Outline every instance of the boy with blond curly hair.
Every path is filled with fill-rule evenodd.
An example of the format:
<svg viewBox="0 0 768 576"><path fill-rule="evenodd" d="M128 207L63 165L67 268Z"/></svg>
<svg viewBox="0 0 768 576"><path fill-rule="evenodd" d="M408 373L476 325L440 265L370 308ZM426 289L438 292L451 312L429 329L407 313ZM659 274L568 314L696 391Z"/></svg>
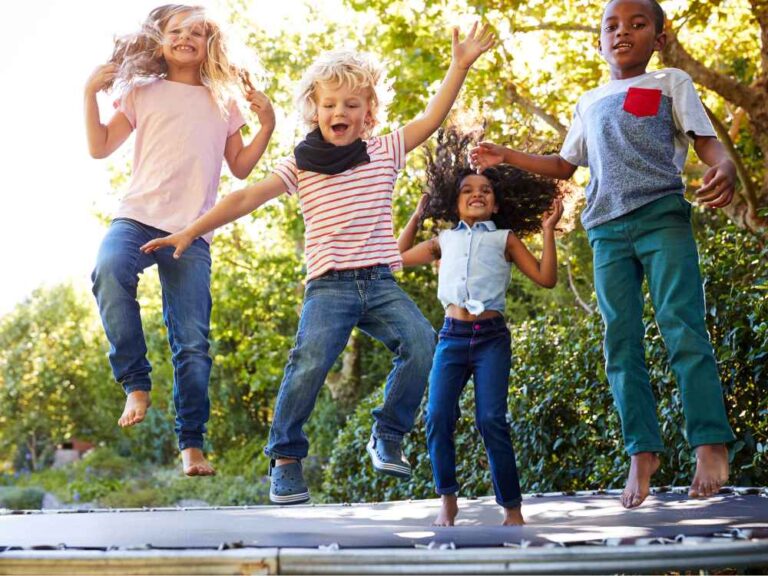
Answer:
<svg viewBox="0 0 768 576"><path fill-rule="evenodd" d="M301 460L307 456L309 443L303 431L330 368L343 351L354 326L383 343L395 354L394 367L386 379L384 404L373 411L375 423L367 450L377 471L408 479L412 470L402 451L402 439L411 429L426 386L434 349L434 330L410 298L398 286L391 272L403 266L392 224L392 195L397 175L405 165L405 155L426 140L440 126L450 110L473 62L493 45L493 37L485 25L478 31L476 23L462 42L457 27L452 32L452 60L444 81L422 115L392 133L372 137L379 105L377 90L382 71L370 60L353 52L333 52L322 55L304 74L297 103L310 132L289 157L279 162L271 175L263 181L227 196L212 210L179 233L146 244L144 251L174 245L177 257L200 235L249 213L263 203L283 193L298 194L305 224L307 280L297 334L277 397L266 453L270 457L271 501L278 504L299 504L311 498L302 473Z"/></svg>

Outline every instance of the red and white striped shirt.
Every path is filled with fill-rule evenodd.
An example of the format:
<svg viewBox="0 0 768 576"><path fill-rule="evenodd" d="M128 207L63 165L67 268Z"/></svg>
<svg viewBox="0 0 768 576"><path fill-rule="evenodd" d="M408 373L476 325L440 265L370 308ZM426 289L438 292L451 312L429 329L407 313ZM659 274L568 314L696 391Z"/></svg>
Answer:
<svg viewBox="0 0 768 576"><path fill-rule="evenodd" d="M284 181L289 195L298 192L305 225L305 254L307 269L307 279L315 278L332 269L340 270L360 268L384 264L395 270L402 268L402 260L394 235L392 217L392 194L398 173L405 166L405 149L403 129L388 134L372 138L366 141L370 162L356 166L339 174L326 175L297 168L295 158L291 156L279 161L273 172Z"/></svg>

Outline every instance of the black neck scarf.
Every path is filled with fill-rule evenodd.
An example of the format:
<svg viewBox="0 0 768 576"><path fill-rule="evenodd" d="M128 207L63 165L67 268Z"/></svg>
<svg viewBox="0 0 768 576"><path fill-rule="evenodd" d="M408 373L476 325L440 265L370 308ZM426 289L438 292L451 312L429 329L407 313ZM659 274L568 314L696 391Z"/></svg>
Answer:
<svg viewBox="0 0 768 576"><path fill-rule="evenodd" d="M322 174L333 175L341 173L355 166L370 162L370 158L367 152L367 144L359 138L350 144L342 146L336 146L325 141L322 136L319 127L308 134L305 139L294 148L294 154L298 168Z"/></svg>

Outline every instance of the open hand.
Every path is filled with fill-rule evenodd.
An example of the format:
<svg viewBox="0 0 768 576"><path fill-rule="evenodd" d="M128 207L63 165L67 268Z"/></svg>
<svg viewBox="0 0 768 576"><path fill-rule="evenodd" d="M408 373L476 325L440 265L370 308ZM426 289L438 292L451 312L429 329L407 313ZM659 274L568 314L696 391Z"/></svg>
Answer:
<svg viewBox="0 0 768 576"><path fill-rule="evenodd" d="M91 74L87 79L85 89L87 94L95 94L109 87L112 83L117 75L118 69L117 65L113 63L106 63L108 64L99 65Z"/></svg>
<svg viewBox="0 0 768 576"><path fill-rule="evenodd" d="M470 150L470 165L479 173L486 169L499 164L503 162L505 147L484 141Z"/></svg>
<svg viewBox="0 0 768 576"><path fill-rule="evenodd" d="M480 55L488 50L494 45L495 41L494 35L486 23L477 31L478 23L475 22L464 40L459 42L459 27L453 27L452 46L452 60L460 67L464 69L470 68Z"/></svg>
<svg viewBox="0 0 768 576"><path fill-rule="evenodd" d="M705 184L695 191L697 202L706 207L711 208L721 208L727 206L731 201L733 197L735 189L736 171L733 162L729 160L724 161L709 168L704 175L703 180Z"/></svg>
<svg viewBox="0 0 768 576"><path fill-rule="evenodd" d="M544 230L554 230L563 215L564 209L563 203L560 198L556 198L553 203L550 209L546 214L542 222L542 226Z"/></svg>
<svg viewBox="0 0 768 576"><path fill-rule="evenodd" d="M146 243L140 247L140 251L148 254L165 247L171 246L175 248L173 256L176 259L180 258L181 256L192 243L195 239L181 231L162 238L157 238Z"/></svg>

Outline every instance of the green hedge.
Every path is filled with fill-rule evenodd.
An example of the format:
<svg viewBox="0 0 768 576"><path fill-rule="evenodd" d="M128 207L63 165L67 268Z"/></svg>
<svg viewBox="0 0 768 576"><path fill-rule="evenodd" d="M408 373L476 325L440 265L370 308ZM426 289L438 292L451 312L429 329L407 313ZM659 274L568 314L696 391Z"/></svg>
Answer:
<svg viewBox="0 0 768 576"><path fill-rule="evenodd" d="M622 487L629 461L624 452L619 425L603 370L602 323L599 315L561 311L558 318L541 318L512 327L513 366L510 377L509 415L523 491L530 492ZM707 227L700 241L708 304L707 320L720 370L730 420L738 439L731 449L731 485L768 485L766 460L768 428L768 399L765 368L768 355L768 251L756 237L728 225ZM414 476L407 484L374 474L364 450L372 424L371 409L381 401L380 389L362 403L339 434L325 474L324 491L331 501L365 501L433 497L431 474L427 455L422 415L406 443L406 455L414 466ZM646 306L646 350L650 376L658 401L658 410L665 447L660 471L654 478L654 484L688 485L695 468L694 454L686 442L679 392L668 365L666 353L648 302ZM462 415L457 430L458 473L463 495L492 494L490 477L480 438L473 426L473 397L469 392L461 400Z"/></svg>
<svg viewBox="0 0 768 576"><path fill-rule="evenodd" d="M26 510L41 509L44 495L44 491L38 488L24 488L0 486L0 508L5 508L15 510Z"/></svg>

